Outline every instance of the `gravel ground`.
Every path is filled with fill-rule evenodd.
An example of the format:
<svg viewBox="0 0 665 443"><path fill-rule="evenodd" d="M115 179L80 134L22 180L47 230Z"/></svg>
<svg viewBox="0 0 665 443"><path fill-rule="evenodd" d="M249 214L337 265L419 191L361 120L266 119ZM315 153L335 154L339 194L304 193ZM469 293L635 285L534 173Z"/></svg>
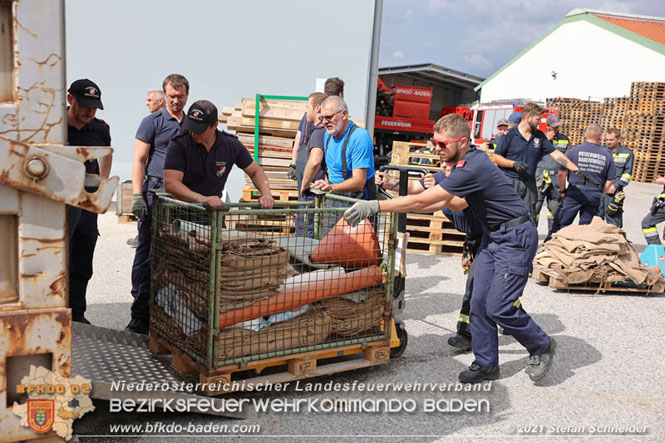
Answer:
<svg viewBox="0 0 665 443"><path fill-rule="evenodd" d="M491 384L486 392L408 392L404 389L381 393L353 392L299 392L292 386L283 394L244 394L249 399L396 399L416 407L414 412L362 413L338 412L250 412L247 420L239 421L193 414L159 413L110 413L106 402L96 401L97 410L75 423L75 430L81 440L165 439L164 432L122 438L110 435L110 424L157 422L183 424L261 425L260 437L237 434L221 434L208 431L181 432L184 436L171 436L168 441L195 438L220 439L234 435L246 438L311 441L368 440L383 439L393 441L417 440L500 441L533 437L557 441L582 440L661 441L665 440L665 384L657 378L665 372L665 362L657 353L665 337L662 331L662 320L665 315L664 296L571 294L555 291L530 279L522 299L527 310L542 328L557 339L558 349L552 372L536 387L524 372L528 359L527 352L510 336L500 336L501 379ZM459 257L408 254L407 305L401 317L406 322L410 343L403 357L382 366L315 379L322 382L415 383L454 384L460 371L472 362L472 354L454 352L445 342L453 333L466 280L459 265ZM100 217L100 236L95 257L95 274L89 286L87 318L96 325L122 330L129 320L131 265L134 251L124 242L135 234L135 224L117 224L115 215L111 212ZM633 183L627 189L625 231L639 252L646 246L639 226L653 196L662 189L658 185ZM453 405L456 400L475 400L482 405L489 404L489 410L468 410L460 412L424 410L431 401ZM544 219L540 226L541 242L546 230Z"/></svg>

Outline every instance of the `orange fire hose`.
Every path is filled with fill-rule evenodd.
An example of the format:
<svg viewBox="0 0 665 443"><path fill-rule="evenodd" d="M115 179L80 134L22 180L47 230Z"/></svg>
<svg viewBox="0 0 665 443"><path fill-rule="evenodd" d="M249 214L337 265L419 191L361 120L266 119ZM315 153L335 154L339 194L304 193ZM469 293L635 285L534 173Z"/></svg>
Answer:
<svg viewBox="0 0 665 443"><path fill-rule="evenodd" d="M346 274L342 277L332 280L323 280L306 283L298 286L285 288L266 299L257 301L247 307L230 310L220 314L220 328L227 327L238 323L294 308L330 297L336 296L353 292L366 288L379 285L382 281L382 273L379 267L371 266Z"/></svg>

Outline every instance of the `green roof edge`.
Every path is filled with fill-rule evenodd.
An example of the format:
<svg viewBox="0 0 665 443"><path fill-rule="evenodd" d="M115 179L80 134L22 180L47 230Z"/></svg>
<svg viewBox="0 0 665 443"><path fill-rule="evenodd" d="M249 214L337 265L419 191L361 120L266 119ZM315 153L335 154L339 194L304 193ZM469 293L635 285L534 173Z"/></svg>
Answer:
<svg viewBox="0 0 665 443"><path fill-rule="evenodd" d="M586 21L627 39L644 46L661 54L665 55L665 46L647 38L606 21L597 17L588 12L566 17L541 37L530 45L480 84L474 88L475 93L479 90L489 81L502 72L542 41L564 24L580 21Z"/></svg>

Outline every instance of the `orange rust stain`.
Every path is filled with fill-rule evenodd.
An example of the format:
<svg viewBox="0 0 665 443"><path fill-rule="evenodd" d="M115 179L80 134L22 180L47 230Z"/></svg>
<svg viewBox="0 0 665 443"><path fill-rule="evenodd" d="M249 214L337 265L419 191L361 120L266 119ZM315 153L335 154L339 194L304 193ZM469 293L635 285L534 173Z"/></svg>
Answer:
<svg viewBox="0 0 665 443"><path fill-rule="evenodd" d="M61 297L64 297L65 293L64 288L65 290L65 273L61 272L56 280L53 281L49 287L51 291L47 296L53 295Z"/></svg>
<svg viewBox="0 0 665 443"><path fill-rule="evenodd" d="M50 245L61 243L65 244L64 243L64 235L63 237L55 239L44 238L26 237L21 237L21 240L26 241L36 241L43 244Z"/></svg>

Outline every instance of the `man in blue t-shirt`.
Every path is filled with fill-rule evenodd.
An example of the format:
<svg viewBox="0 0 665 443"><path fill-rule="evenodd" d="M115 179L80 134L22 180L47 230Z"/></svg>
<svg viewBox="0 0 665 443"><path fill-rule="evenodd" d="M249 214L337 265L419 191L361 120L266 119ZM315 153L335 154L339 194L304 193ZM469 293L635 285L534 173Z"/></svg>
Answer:
<svg viewBox="0 0 665 443"><path fill-rule="evenodd" d="M374 216L381 212L406 212L441 209L445 206L455 210L464 209L467 203L482 226L484 232L482 248L475 260L475 278L471 306L470 324L472 335L472 348L475 360L468 369L459 374L459 380L464 383L475 383L499 378L497 325L502 327L529 351L530 363L527 372L532 381L539 381L550 371L557 343L541 329L530 316L518 308L517 303L524 290L537 248L538 234L525 205L505 176L491 161L485 153L469 147L470 129L467 121L460 115L448 114L435 123L433 140L442 161L453 163L454 168L450 175L438 185L418 194L380 201L359 201L343 215L352 227L368 217Z"/></svg>
<svg viewBox="0 0 665 443"><path fill-rule="evenodd" d="M536 218L536 204L538 197L538 190L536 186L536 171L537 165L545 155L551 155L556 162L572 171L577 171L577 166L569 161L563 153L557 150L538 127L545 109L534 103L527 103L523 109L521 122L500 139L494 153L493 160L502 170L519 195L524 201L532 217Z"/></svg>
<svg viewBox="0 0 665 443"><path fill-rule="evenodd" d="M561 167L558 174L558 180L563 198L561 205L555 216L552 230L548 235L546 242L558 230L571 224L580 212L579 224L583 225L591 223L592 218L598 214L602 194L606 193L614 183L616 176L616 172L612 155L609 150L599 144L602 136L602 128L596 124L591 124L585 132L585 140L583 144L574 146L567 151L565 155L572 161L577 164L581 172L575 176ZM569 186L565 187L567 175Z"/></svg>
<svg viewBox="0 0 665 443"><path fill-rule="evenodd" d="M152 198L150 190L163 188L163 170L169 141L180 129L189 92L189 82L183 75L171 74L163 80L163 89L166 99L166 107L143 118L136 133L134 144L134 158L132 166L132 184L133 190L132 211L138 220L138 242L132 267L132 287L131 292L133 299L130 322L124 330L148 335L149 322L150 266Z"/></svg>
<svg viewBox="0 0 665 443"><path fill-rule="evenodd" d="M327 132L324 137L325 160L328 177L315 182L310 188L325 192L360 199L371 200L376 198L376 186L374 182L375 171L374 167L373 144L371 137L367 131L348 119L348 107L342 98L338 96L330 96L321 104L321 117ZM324 216L324 232L328 232L341 216L341 213L330 212ZM325 207L347 207L351 204L329 197L325 202Z"/></svg>

